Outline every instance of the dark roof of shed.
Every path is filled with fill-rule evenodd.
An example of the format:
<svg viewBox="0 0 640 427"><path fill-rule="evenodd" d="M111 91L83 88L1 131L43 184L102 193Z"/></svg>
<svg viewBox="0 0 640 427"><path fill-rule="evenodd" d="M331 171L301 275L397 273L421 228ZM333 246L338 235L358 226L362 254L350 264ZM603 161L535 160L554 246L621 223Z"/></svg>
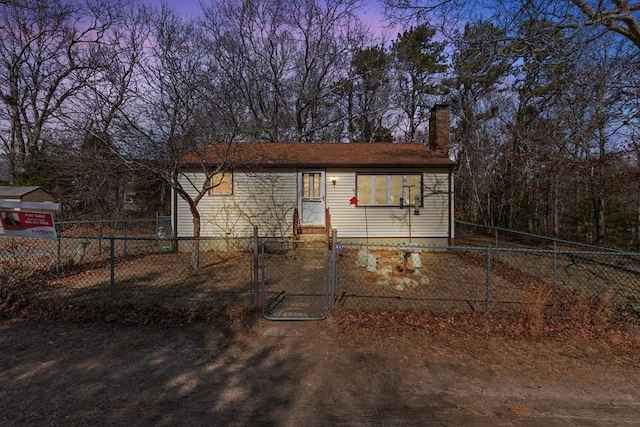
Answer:
<svg viewBox="0 0 640 427"><path fill-rule="evenodd" d="M245 166L282 167L453 167L455 163L443 154L434 152L425 145L417 143L299 143L292 142L284 143L250 143L242 143L226 144L222 143L212 144L207 148L205 157L207 162L220 164L223 160L231 167ZM185 164L195 163L196 156L186 156Z"/></svg>
<svg viewBox="0 0 640 427"><path fill-rule="evenodd" d="M34 191L39 190L45 191L39 186L0 186L0 198L5 197L21 197L30 193Z"/></svg>

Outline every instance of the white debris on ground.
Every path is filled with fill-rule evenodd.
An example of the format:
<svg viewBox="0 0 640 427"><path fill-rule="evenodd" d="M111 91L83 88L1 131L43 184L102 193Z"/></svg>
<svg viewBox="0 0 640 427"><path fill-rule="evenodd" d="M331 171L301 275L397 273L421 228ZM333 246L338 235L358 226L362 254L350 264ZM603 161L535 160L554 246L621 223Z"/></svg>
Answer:
<svg viewBox="0 0 640 427"><path fill-rule="evenodd" d="M376 283L377 286L388 287L393 287L395 290L400 291L415 289L421 286L427 286L430 282L429 278L420 270L423 266L420 257L418 253L411 254L408 260L408 266L410 271L399 277L391 275L396 270L394 266L388 265L377 269L380 260L379 258L363 249L361 249L357 255L356 265L359 267L366 267L367 271L374 273L380 278ZM400 263L398 268L402 268L402 252L398 257Z"/></svg>

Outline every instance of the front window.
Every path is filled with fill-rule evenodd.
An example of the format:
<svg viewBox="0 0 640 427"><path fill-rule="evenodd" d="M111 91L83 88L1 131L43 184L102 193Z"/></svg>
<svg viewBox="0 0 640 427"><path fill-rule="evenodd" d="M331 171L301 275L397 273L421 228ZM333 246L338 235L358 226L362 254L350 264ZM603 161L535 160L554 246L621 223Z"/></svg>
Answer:
<svg viewBox="0 0 640 427"><path fill-rule="evenodd" d="M416 202L416 196L418 196L418 206L422 206L422 174L357 174L356 179L358 205L377 206L399 206L401 197L405 206L415 206Z"/></svg>
<svg viewBox="0 0 640 427"><path fill-rule="evenodd" d="M226 172L220 172L213 175L211 179L213 187L209 191L209 195L219 196L232 195L233 193L233 183L232 174L231 170Z"/></svg>

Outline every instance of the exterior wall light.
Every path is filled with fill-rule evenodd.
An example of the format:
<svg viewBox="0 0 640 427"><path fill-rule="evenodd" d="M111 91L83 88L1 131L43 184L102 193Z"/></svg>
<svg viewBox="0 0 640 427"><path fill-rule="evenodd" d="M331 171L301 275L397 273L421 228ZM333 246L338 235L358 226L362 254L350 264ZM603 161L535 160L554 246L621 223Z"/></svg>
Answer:
<svg viewBox="0 0 640 427"><path fill-rule="evenodd" d="M336 186L337 182L337 177L333 176L332 175L331 179L330 179L333 186L334 187Z"/></svg>

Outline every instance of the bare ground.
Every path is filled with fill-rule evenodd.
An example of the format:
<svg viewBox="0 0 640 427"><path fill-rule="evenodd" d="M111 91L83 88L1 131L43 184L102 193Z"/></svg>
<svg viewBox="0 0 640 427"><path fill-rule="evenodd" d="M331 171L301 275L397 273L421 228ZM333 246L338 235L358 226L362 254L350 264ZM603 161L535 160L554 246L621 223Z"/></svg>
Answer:
<svg viewBox="0 0 640 427"><path fill-rule="evenodd" d="M615 333L592 337L568 333L552 339L533 340L425 327L383 328L352 323L339 314L321 322L269 322L257 318L253 324L224 327L205 323L180 326L135 326L49 322L30 320L4 320L0 325L0 426L83 425L230 425L234 426L417 425L581 425L640 425L640 358L637 343Z"/></svg>

